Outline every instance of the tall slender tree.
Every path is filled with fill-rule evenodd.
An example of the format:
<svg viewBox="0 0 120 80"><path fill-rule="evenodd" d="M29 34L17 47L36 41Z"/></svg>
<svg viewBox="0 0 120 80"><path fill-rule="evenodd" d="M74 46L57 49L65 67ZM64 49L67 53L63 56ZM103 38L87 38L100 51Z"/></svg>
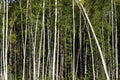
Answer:
<svg viewBox="0 0 120 80"><path fill-rule="evenodd" d="M73 55L72 53L73 57L72 55L73 62L72 60L72 65L73 73L72 71L73 79L74 80L75 80L75 18L74 5L74 3L75 5L74 0L72 0L72 4L73 14Z"/></svg>
<svg viewBox="0 0 120 80"><path fill-rule="evenodd" d="M8 53L8 0L6 0L6 26L5 39L5 69L6 73L5 76L5 80L8 80L8 65L7 61L8 55L7 57Z"/></svg>
<svg viewBox="0 0 120 80"><path fill-rule="evenodd" d="M54 46L53 59L53 66L52 71L53 69L52 74L52 80L55 80L55 67L56 55L56 42L57 38L56 40L57 36L57 0L55 0L55 24L54 31L55 29L54 38Z"/></svg>

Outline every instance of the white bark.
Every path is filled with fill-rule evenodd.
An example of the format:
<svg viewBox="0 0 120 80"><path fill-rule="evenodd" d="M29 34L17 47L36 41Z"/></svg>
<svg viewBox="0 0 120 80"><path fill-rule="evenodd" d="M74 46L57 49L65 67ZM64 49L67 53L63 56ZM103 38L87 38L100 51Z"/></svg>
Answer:
<svg viewBox="0 0 120 80"><path fill-rule="evenodd" d="M113 0L111 0L111 19L112 31L112 53L114 53L114 17L113 4Z"/></svg>
<svg viewBox="0 0 120 80"><path fill-rule="evenodd" d="M36 41L37 33L38 23L39 13L38 11L36 23L34 38L33 45L33 70L34 80L36 80L36 60L35 62L36 58L35 56L36 50Z"/></svg>
<svg viewBox="0 0 120 80"><path fill-rule="evenodd" d="M114 74L115 70L115 68L114 70L115 66L114 68L115 62L114 58L115 59L114 55L115 57L114 52L115 54L115 50L114 45L115 47L114 42L114 9L113 11L114 5L113 6L114 2L115 1L111 0L111 20L112 32L112 58L113 56L112 64L113 62L112 67L113 67L112 70L112 79L115 79L115 72Z"/></svg>
<svg viewBox="0 0 120 80"><path fill-rule="evenodd" d="M43 60L42 73L42 80L44 80L44 60L45 48L45 0L43 0L43 9L42 22L43 34Z"/></svg>
<svg viewBox="0 0 120 80"><path fill-rule="evenodd" d="M74 5L74 0L72 0L72 4L73 12L73 52L72 56L73 54L72 58L73 60L72 64L72 68L73 72L72 70L73 80L75 80L75 18Z"/></svg>
<svg viewBox="0 0 120 80"><path fill-rule="evenodd" d="M88 79L87 78L87 50L88 52L87 48L87 44L84 46L86 46L85 55L85 79L84 80Z"/></svg>
<svg viewBox="0 0 120 80"><path fill-rule="evenodd" d="M110 63L112 63L112 56L111 51L110 38L110 34L111 34L108 30L108 42L107 40L108 44L109 48L108 46L108 52L110 56L110 57L109 60L110 58ZM111 23L111 12L109 10L109 21L108 21L110 25ZM107 65L109 66L109 75L111 75L111 71L112 69L111 68L112 64Z"/></svg>
<svg viewBox="0 0 120 80"><path fill-rule="evenodd" d="M115 55L116 61L116 80L118 80L118 69L119 71L118 66L118 40L117 36L118 38L117 34L118 35L117 31L118 33L117 26L117 15L116 4L114 0L114 4L115 16L115 51L116 57Z"/></svg>
<svg viewBox="0 0 120 80"><path fill-rule="evenodd" d="M42 38L43 33L43 29L41 29L41 36L39 44L39 56L38 69L38 75L37 76L38 80L39 80L40 72L40 67L41 59L40 61L41 57L41 52L42 44L42 40L43 36Z"/></svg>
<svg viewBox="0 0 120 80"><path fill-rule="evenodd" d="M87 30L90 43L90 46L92 58L92 66L93 76L93 80L97 80L95 78L95 72L94 59L93 50L91 38L89 28L90 27L86 26Z"/></svg>
<svg viewBox="0 0 120 80"><path fill-rule="evenodd" d="M58 77L59 71L59 31L58 29L58 34L57 43L58 47L57 45L57 63L56 76L56 80L59 80L59 75Z"/></svg>
<svg viewBox="0 0 120 80"><path fill-rule="evenodd" d="M57 0L55 0L55 27L54 40L54 46L53 59L53 67L52 71L53 69L52 74L52 80L55 80L55 66L56 54L56 41L57 29Z"/></svg>
<svg viewBox="0 0 120 80"><path fill-rule="evenodd" d="M8 47L8 0L6 0L6 34L5 38L6 36L5 43L5 65L6 66L5 69L6 67L5 71L6 69L5 80L8 80L8 72L7 63L7 59Z"/></svg>
<svg viewBox="0 0 120 80"><path fill-rule="evenodd" d="M81 14L82 16L81 12L81 8L80 10L80 22L79 33L79 37L80 49L80 70L81 76L80 74L80 79L82 79L82 71L83 73L82 69L83 71L82 66L82 54L81 49L82 51L81 47L82 49L82 24L81 26L82 22L82 18Z"/></svg>
<svg viewBox="0 0 120 80"><path fill-rule="evenodd" d="M3 43L2 41L3 45L2 43L2 48L3 52L2 50L3 56L3 70L4 76L3 74L3 79L5 79L5 0L3 0L3 15L2 22L3 20L2 25L3 23L2 28L2 32L3 36L2 34L3 39L2 37L3 41L2 39Z"/></svg>
<svg viewBox="0 0 120 80"><path fill-rule="evenodd" d="M51 6L50 8L51 4L51 0L49 0L49 23L48 36L48 55L49 53L48 57L49 56L48 60L49 58L48 62L49 60L49 65L48 70L49 68L48 73L50 75L48 75L51 80L51 64L50 66L51 62L50 55L51 54L50 41L50 36L51 38L50 33L50 24L51 12Z"/></svg>
<svg viewBox="0 0 120 80"><path fill-rule="evenodd" d="M25 80L25 65L26 57L25 59L26 55L26 47L27 37L27 33L28 29L27 31L28 27L28 24L27 26L28 20L27 22L28 18L28 8L29 0L27 0L27 5L26 9L27 7L26 16L26 23L25 36L23 46L23 57L24 55L23 60L23 73L22 80Z"/></svg>

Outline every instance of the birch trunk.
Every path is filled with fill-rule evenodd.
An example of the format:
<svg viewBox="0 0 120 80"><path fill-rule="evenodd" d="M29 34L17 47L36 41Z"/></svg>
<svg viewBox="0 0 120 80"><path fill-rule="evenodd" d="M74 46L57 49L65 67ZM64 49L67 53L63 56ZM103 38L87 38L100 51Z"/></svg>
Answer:
<svg viewBox="0 0 120 80"><path fill-rule="evenodd" d="M41 33L39 45L39 56L38 69L38 75L37 76L38 80L39 80L40 76L39 78L40 74L40 67L41 63L40 65L41 61L40 58L41 60L41 51L42 45L42 41L43 35L42 37L43 33L43 29L41 29Z"/></svg>
<svg viewBox="0 0 120 80"><path fill-rule="evenodd" d="M72 0L72 6L73 12L72 10L73 14L73 53L72 60L73 58L72 67L73 71L72 72L73 80L75 80L75 19L74 6L74 0Z"/></svg>
<svg viewBox="0 0 120 80"><path fill-rule="evenodd" d="M88 79L87 78L87 53L88 49L87 48L87 44L84 46L86 47L85 52L85 79L84 80Z"/></svg>
<svg viewBox="0 0 120 80"><path fill-rule="evenodd" d="M2 22L3 20L2 25L2 48L3 60L2 59L3 63L3 74L4 72L3 76L3 80L5 80L5 0L3 0L3 13Z"/></svg>
<svg viewBox="0 0 120 80"><path fill-rule="evenodd" d="M3 66L2 59L2 50L0 53L1 53L0 56L0 79L2 80L3 74L2 70L3 72L2 68ZM3 3L1 0L0 5L0 12L2 8L2 3ZM1 30L1 32L2 32L2 31Z"/></svg>
<svg viewBox="0 0 120 80"><path fill-rule="evenodd" d="M117 39L118 35L117 37L118 33L117 26L117 15L116 4L114 0L114 4L115 16L115 53L116 57L115 55L116 63L116 80L118 80L118 69L119 71L118 66L118 37Z"/></svg>
<svg viewBox="0 0 120 80"><path fill-rule="evenodd" d="M5 43L5 62L6 66L5 64L6 68L5 66L6 73L5 76L5 80L8 80L8 71L7 64L7 60L8 56L7 58L8 53L7 55L8 51L8 0L6 0L6 33L4 34L6 34L5 38L6 36Z"/></svg>
<svg viewBox="0 0 120 80"><path fill-rule="evenodd" d="M27 5L26 9L27 7L26 16L26 23L25 32L25 36L23 46L23 53L24 57L23 58L23 73L22 80L25 80L25 67L26 55L26 47L27 37L27 33L28 29L27 31L28 27L28 23L27 25L28 21L27 22L28 18L28 8L29 0L27 0Z"/></svg>
<svg viewBox="0 0 120 80"><path fill-rule="evenodd" d="M59 75L58 77L59 71L59 31L58 29L58 33L57 44L57 63L56 76L56 80L59 80Z"/></svg>
<svg viewBox="0 0 120 80"><path fill-rule="evenodd" d="M45 0L43 0L43 9L42 22L43 34L43 61L42 64L43 62L42 71L42 80L44 80L44 60L45 48Z"/></svg>
<svg viewBox="0 0 120 80"><path fill-rule="evenodd" d="M109 48L108 46L108 52L110 56L109 60L111 64L112 62L112 56L111 51L110 38L110 34L112 33L108 32L108 42L107 40L108 44ZM112 75L111 77L111 72L112 68L111 70L112 64L107 65L109 66L109 74L111 79ZM111 12L109 10L109 22L108 20L110 26L111 22Z"/></svg>
<svg viewBox="0 0 120 80"><path fill-rule="evenodd" d="M36 23L34 38L33 45L33 70L34 80L36 80L36 60L35 62L36 58L35 56L37 55L35 55L36 51L36 41L37 33L38 23L39 13L38 11Z"/></svg>
<svg viewBox="0 0 120 80"><path fill-rule="evenodd" d="M80 49L80 70L81 76L80 74L80 79L82 79L82 75L83 71L82 66L82 50L81 52L82 48L82 24L81 26L82 21L81 10L81 8L79 14L80 12L80 22L79 33L79 37Z"/></svg>
<svg viewBox="0 0 120 80"><path fill-rule="evenodd" d="M22 8L22 4L21 0L20 0L19 5L20 3L20 8L21 14L20 14L21 26L20 24L21 28L21 32L22 44L23 42L22 47L23 47L22 50L24 54L24 42L23 29L23 25L22 21L23 21ZM24 73L25 69L23 64L23 73L22 80L24 80L24 75L25 71ZM24 60L24 59L23 58L23 60ZM24 62L23 63L24 65Z"/></svg>
<svg viewBox="0 0 120 80"><path fill-rule="evenodd" d="M115 1L111 0L111 20L112 32L112 59L113 57L112 61L113 65L112 66L112 80L116 79L115 78L114 75L115 77L114 71L115 73L115 68L114 70L115 66L114 68L115 62L114 58L115 60L114 55L114 49L115 51L114 46L114 8L113 10L114 6L114 2Z"/></svg>
<svg viewBox="0 0 120 80"><path fill-rule="evenodd" d="M94 59L93 50L91 37L90 35L90 31L88 26L86 26L89 39L91 52L92 62L92 66L93 76L93 80L96 80L95 76L95 72Z"/></svg>
<svg viewBox="0 0 120 80"><path fill-rule="evenodd" d="M54 46L53 59L53 67L52 71L53 69L52 74L52 80L55 80L55 67L56 55L56 41L57 29L57 0L55 0L55 27L54 40Z"/></svg>
<svg viewBox="0 0 120 80"><path fill-rule="evenodd" d="M31 50L33 51L30 52L29 59L29 64L28 62L29 68L29 80L32 80L32 74L31 76L32 70L31 71L32 67L31 69L32 65L32 59L34 61L32 58L34 53L32 52L34 52L33 47L34 42L33 41L33 30L32 29L33 25L33 21L31 19L30 23L31 21L30 26L30 28L28 28L30 32L29 32L28 36L30 39L30 41L29 42L32 47ZM30 4L30 16L32 16L32 12L31 1ZM33 79L34 77L34 70L33 72ZM33 66L34 68L34 63ZM31 42L32 42L32 43L31 44Z"/></svg>
<svg viewBox="0 0 120 80"><path fill-rule="evenodd" d="M48 34L48 52L49 56L48 54L49 58L48 57L49 64L48 62L49 65L48 70L49 68L48 73L50 75L48 75L51 80L51 64L50 66L51 62L51 56L50 58L51 53L50 42L50 36L51 38L50 34L50 30L51 24L50 25L51 12L51 6L50 8L51 4L51 0L49 0L49 21Z"/></svg>

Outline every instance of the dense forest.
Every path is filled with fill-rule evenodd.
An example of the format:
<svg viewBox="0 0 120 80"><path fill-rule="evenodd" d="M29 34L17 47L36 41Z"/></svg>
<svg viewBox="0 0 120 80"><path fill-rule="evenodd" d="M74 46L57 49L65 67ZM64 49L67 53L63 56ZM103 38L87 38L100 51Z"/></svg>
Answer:
<svg viewBox="0 0 120 80"><path fill-rule="evenodd" d="M0 80L120 80L120 54L119 56L120 50L120 0L0 0Z"/></svg>

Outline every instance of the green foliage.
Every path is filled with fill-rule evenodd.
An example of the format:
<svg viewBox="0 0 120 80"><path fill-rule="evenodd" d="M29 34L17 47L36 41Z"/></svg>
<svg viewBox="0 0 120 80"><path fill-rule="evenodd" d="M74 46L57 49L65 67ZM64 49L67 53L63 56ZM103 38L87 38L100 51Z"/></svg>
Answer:
<svg viewBox="0 0 120 80"><path fill-rule="evenodd" d="M9 40L12 44L16 44L17 40L17 34L15 33L11 33L8 39L9 39Z"/></svg>
<svg viewBox="0 0 120 80"><path fill-rule="evenodd" d="M85 0L79 0L80 3L84 4L85 2Z"/></svg>
<svg viewBox="0 0 120 80"><path fill-rule="evenodd" d="M41 32L43 37L44 34L42 29L43 9L43 2L44 0L29 0L29 4L27 9L27 0L21 0L21 3L22 7L20 10L20 0L16 0L13 2L9 3L9 12L8 17L9 21L8 26L9 24L8 31L8 54L7 52L8 58L8 79L13 80L15 80L15 65L16 67L16 79L18 80L22 80L23 72L23 63L24 55L23 55L25 43L25 34L27 33L26 51L25 58L25 80L29 80L29 79L31 75L31 79L33 79L33 52L34 40L36 28L37 15L39 15L38 19L35 50L36 74L37 76L39 56L40 53L40 78L37 80L42 80L42 69L43 64L45 67L45 70L49 68L50 66L50 70L44 72L47 72L46 80L52 80L52 76L47 76L49 75L49 71L51 71L50 74L52 74L52 70L54 41L54 36L55 28L54 30L55 22L55 0L45 0L45 51L44 58L43 55L43 42L41 49L42 49L39 54L40 44L39 46L40 42ZM85 17L83 12L79 8L75 2L75 34L75 69L76 69L78 65L78 72L74 75L76 79L77 80L84 80L85 78L85 54L87 57L87 71L86 80L91 80L93 79L91 50L90 47L90 43L86 27L89 27L90 31L90 36L91 36L95 68L96 76L99 78L96 80L106 80L106 78L104 72L100 55L92 33L87 21L84 17ZM79 2L77 3L82 3L90 19L90 21L92 25L103 52L107 67L108 70L111 71L115 68L115 64L113 64L113 60L115 60L115 55L111 52L112 50L112 43L111 45L112 39L111 40L112 36L111 15L111 5L109 0L76 0ZM73 58L73 27L72 0L58 0L57 5L58 10L57 15L58 13L57 19L58 17L57 28L57 35L59 30L60 34L59 39L59 50L60 48L59 55L59 59L58 63L59 73L58 71L59 80L63 79L66 80L72 80L73 72L72 68L73 62L72 64ZM3 35L2 31L3 25L2 19L3 15L3 8L1 4L0 2L0 45L1 43L0 50L2 54L3 44L3 39L2 35ZM120 22L119 17L120 19L120 0L115 0L116 4L117 11L118 41L118 45L120 45L119 40L120 42L120 28L119 26ZM47 59L48 53L48 36L47 32L49 31L50 47L50 57L51 58ZM1 58L4 55L0 54L0 70L5 68L1 67L1 65L3 65L3 62L1 62ZM6 31L6 16L5 18L5 25L4 27ZM80 37L81 39L81 50L80 47ZM45 60L44 65L43 63L43 57ZM86 53L86 45L87 47L87 56ZM46 68L47 61L48 59L48 65ZM81 35L80 32L80 26L81 28ZM81 12L81 18L79 17ZM0 75L0 80L1 80L1 76ZM26 27L27 25L27 29L26 31ZM56 49L58 50L58 46ZM115 15L114 18L115 20ZM81 26L80 24L81 21ZM63 63L62 61L63 58ZM56 63L55 66L56 68Z"/></svg>
<svg viewBox="0 0 120 80"><path fill-rule="evenodd" d="M8 64L8 73L9 75L8 76L9 80L14 80L14 74L12 73L13 71L12 66L9 66Z"/></svg>

